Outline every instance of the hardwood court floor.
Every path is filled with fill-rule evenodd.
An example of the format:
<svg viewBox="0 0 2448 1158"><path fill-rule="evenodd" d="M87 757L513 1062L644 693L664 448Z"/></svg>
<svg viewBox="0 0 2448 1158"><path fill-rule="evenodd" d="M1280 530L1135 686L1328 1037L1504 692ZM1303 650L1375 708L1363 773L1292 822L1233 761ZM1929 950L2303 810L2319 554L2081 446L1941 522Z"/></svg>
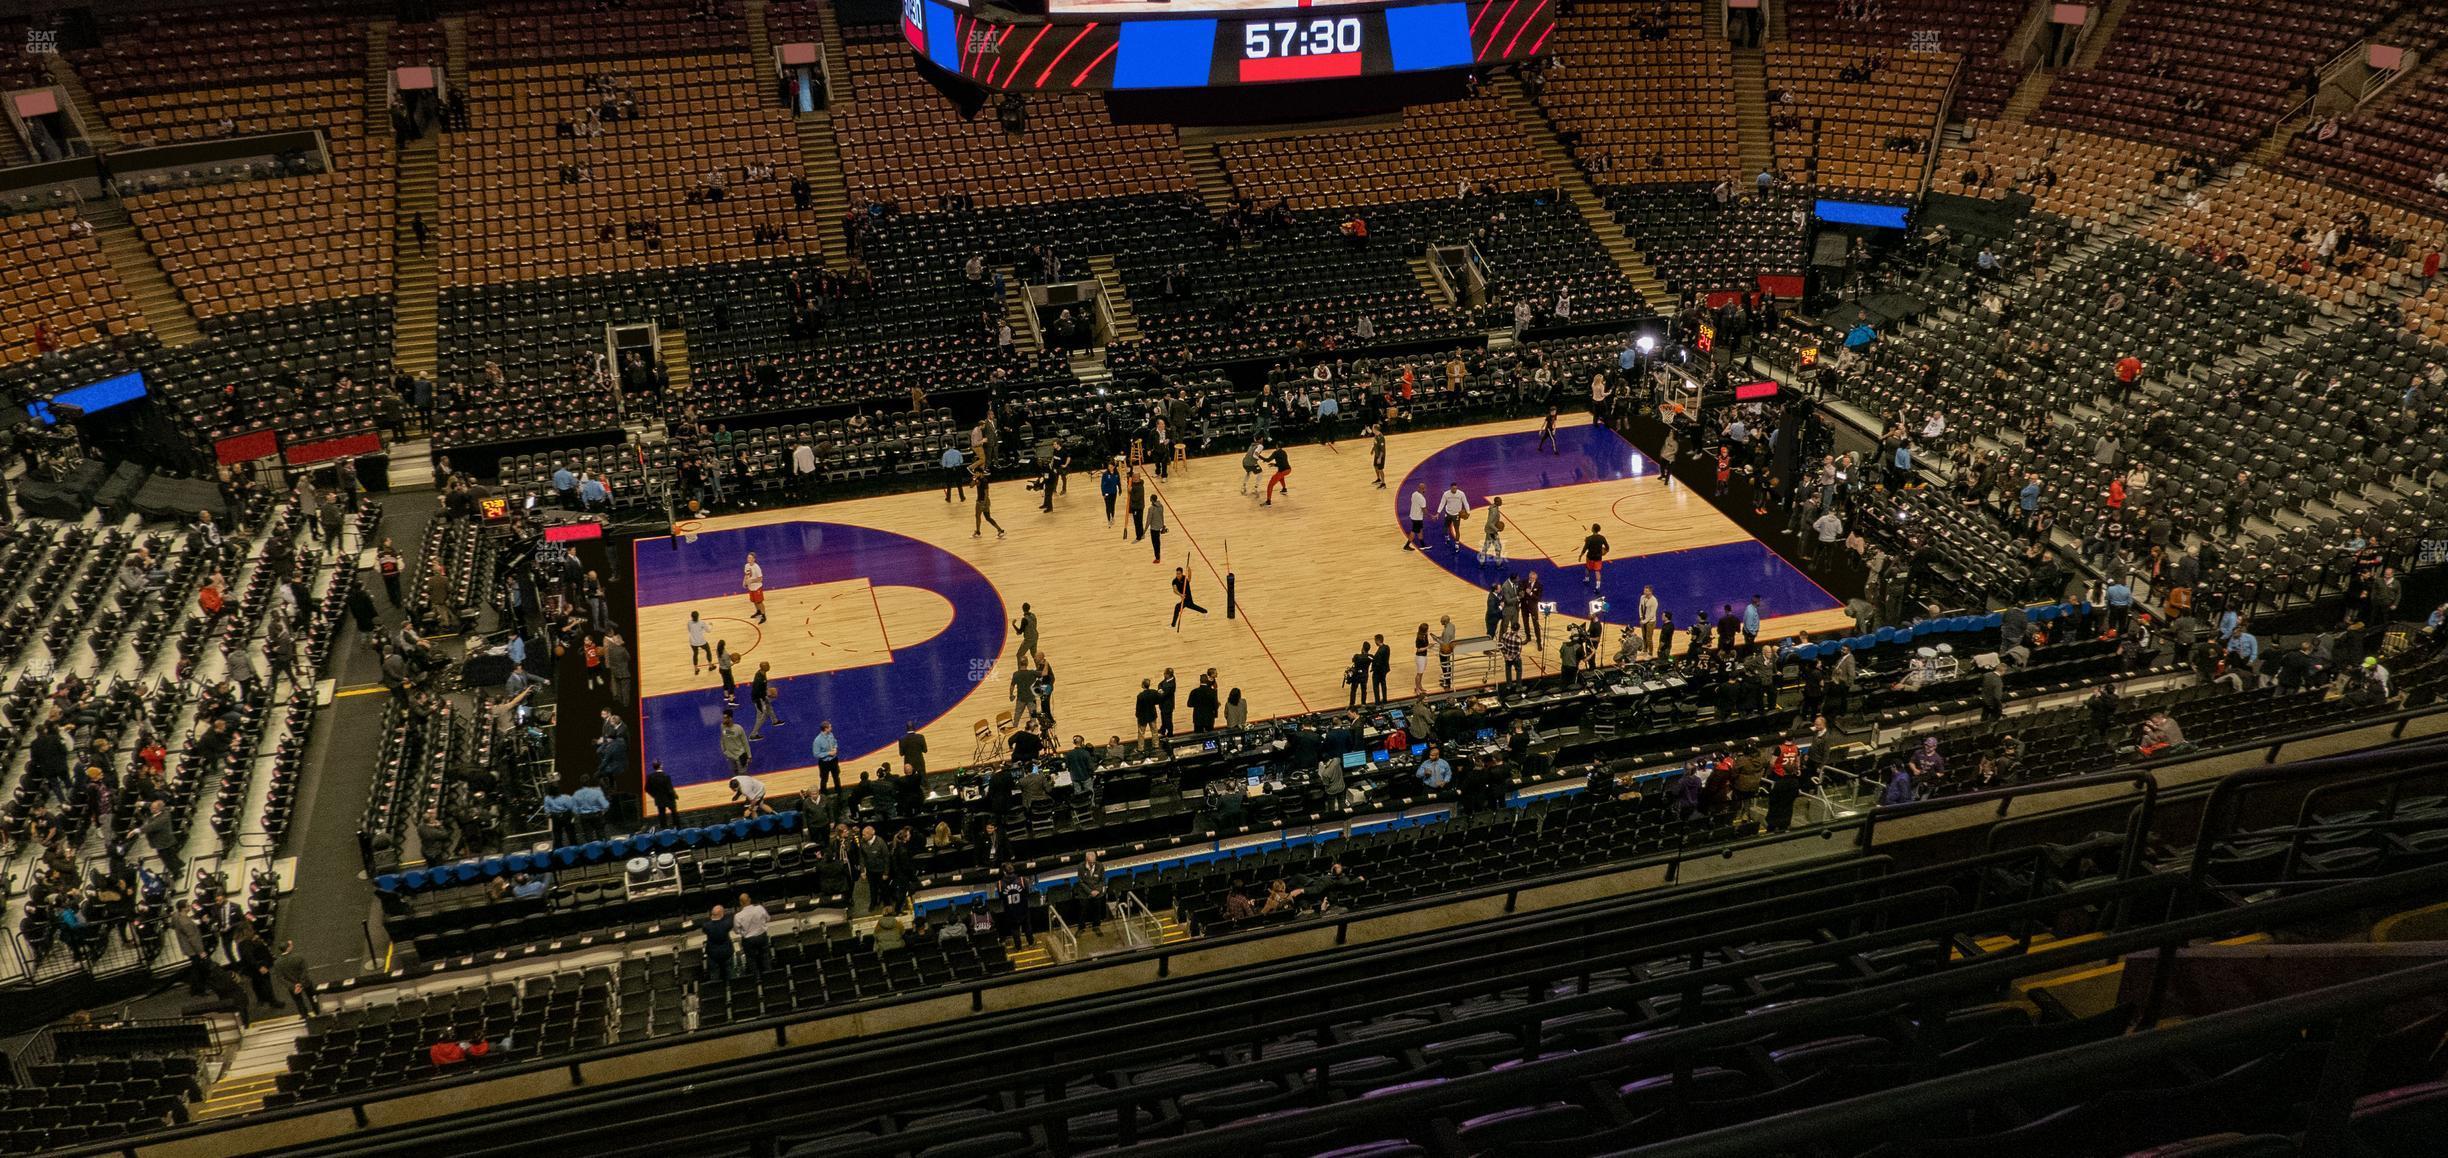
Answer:
<svg viewBox="0 0 2448 1158"><path fill-rule="evenodd" d="M1007 709L1020 605L1033 606L1056 678L1055 713L1061 736L1129 737L1139 683L1174 669L1182 698L1176 728L1189 731L1188 694L1208 667L1249 702L1252 720L1343 705L1343 672L1360 641L1382 633L1395 651L1392 693L1410 694L1413 630L1450 613L1462 637L1482 634L1486 594L1475 553L1488 490L1507 495L1509 557L1516 568L1542 565L1558 608L1532 672L1548 661L1572 615L1588 611L1576 568L1587 525L1600 523L1612 545L1606 592L1623 620L1644 582L1655 582L1680 622L1691 613L1671 601L1739 604L1764 588L1772 593L1763 635L1822 630L1849 622L1838 605L1684 485L1659 482L1655 465L1605 430L1567 430L1568 456L1532 459L1536 419L1389 436L1386 491L1374 488L1367 441L1291 448L1291 490L1266 507L1245 490L1237 456L1202 459L1149 487L1169 516L1161 564L1148 542L1132 540L1126 509L1107 525L1094 471L1075 474L1049 514L1018 479L994 485L994 513L1010 533L972 537L972 507L929 491L723 516L687 528L679 546L660 536L636 543L644 755L666 763L690 808L726 800L715 673L691 671L685 624L694 609L741 655L737 679L770 662L783 728L766 732L751 766L775 794L799 790L815 776L808 745L821 720L833 720L849 777L889 760L905 719L918 719L936 771L972 761L975 725ZM1405 478L1417 468L1433 505L1448 474L1467 484L1466 551L1457 553L1431 522L1429 552L1405 552L1398 517ZM757 549L768 576L768 622L752 624L737 578L745 549ZM1186 613L1175 631L1170 578L1183 565L1209 614ZM1226 575L1236 580L1240 615L1224 616ZM1479 682L1481 664L1457 672L1457 687Z"/></svg>

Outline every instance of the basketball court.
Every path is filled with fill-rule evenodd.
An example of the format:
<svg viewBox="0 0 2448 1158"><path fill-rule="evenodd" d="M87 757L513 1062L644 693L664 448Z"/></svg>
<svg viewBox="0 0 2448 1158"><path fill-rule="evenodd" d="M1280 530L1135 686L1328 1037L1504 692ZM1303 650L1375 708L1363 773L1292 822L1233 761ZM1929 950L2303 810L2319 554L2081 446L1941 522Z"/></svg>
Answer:
<svg viewBox="0 0 2448 1158"><path fill-rule="evenodd" d="M1167 507L1162 563L1131 532L1126 508L1108 526L1094 471L1074 474L1048 514L1019 479L994 485L994 512L1009 534L972 536L972 507L933 490L713 518L634 543L643 755L666 766L690 808L727 800L728 768L716 743L723 698L714 669L691 670L686 623L694 610L738 657L739 722L754 723L744 688L759 664L770 664L780 719L755 746L751 769L775 793L795 792L815 777L811 738L830 719L848 779L890 761L906 724L928 738L930 770L952 769L988 754L975 733L1010 708L1017 619L1025 602L1038 614L1060 736L1129 737L1139 684L1173 669L1182 697L1176 728L1189 731L1187 695L1208 667L1248 701L1252 721L1344 705L1346 665L1362 642L1382 633L1395 652L1392 694L1410 694L1413 632L1450 614L1462 638L1483 635L1487 589L1504 571L1477 556L1488 499L1504 497L1506 570L1538 573L1555 608L1532 673L1548 667L1568 624L1594 612L1578 554L1593 523L1611 543L1596 617L1613 625L1631 621L1644 583L1680 623L1761 597L1764 638L1847 625L1840 602L1685 485L1661 481L1657 464L1609 429L1569 425L1543 450L1536 419L1389 436L1386 490L1374 488L1367 440L1291 448L1290 490L1262 507L1232 455L1203 459L1150 483L1150 499ZM1404 552L1404 508L1415 483L1435 506L1449 483L1460 483L1471 506L1458 548L1430 520L1426 552ZM754 623L740 573L750 550L765 570L767 622ZM1186 567L1205 615L1187 612L1171 627L1173 567ZM1487 682L1489 664L1478 659L1457 669L1456 688ZM1226 618L1227 575L1235 581L1239 614Z"/></svg>

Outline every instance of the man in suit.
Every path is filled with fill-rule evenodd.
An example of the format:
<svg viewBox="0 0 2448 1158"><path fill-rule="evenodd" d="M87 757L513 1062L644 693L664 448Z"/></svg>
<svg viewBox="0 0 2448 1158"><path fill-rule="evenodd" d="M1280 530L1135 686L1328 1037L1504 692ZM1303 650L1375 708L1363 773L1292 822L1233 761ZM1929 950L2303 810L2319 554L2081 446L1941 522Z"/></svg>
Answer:
<svg viewBox="0 0 2448 1158"><path fill-rule="evenodd" d="M678 799L675 785L659 761L655 761L645 783L646 794L656 807L656 827L661 828L675 826L678 813Z"/></svg>
<svg viewBox="0 0 2448 1158"><path fill-rule="evenodd" d="M1157 687L1160 697L1159 705L1160 723L1159 734L1168 738L1174 734L1174 715L1177 703L1177 682L1173 669L1167 667Z"/></svg>
<svg viewBox="0 0 2448 1158"><path fill-rule="evenodd" d="M1187 699L1191 710L1194 733L1213 730L1220 701L1220 696L1214 671L1210 670L1202 675Z"/></svg>
<svg viewBox="0 0 2448 1158"><path fill-rule="evenodd" d="M919 733L915 721L907 721L905 725L905 734L899 741L898 750L903 763L909 767L913 773L923 776L926 770L925 759L927 740Z"/></svg>
<svg viewBox="0 0 2448 1158"><path fill-rule="evenodd" d="M1136 727L1136 741L1146 750L1153 750L1158 733L1157 724L1160 705L1164 697L1152 687L1152 681L1143 678L1141 688L1134 700L1134 720Z"/></svg>
<svg viewBox="0 0 2448 1158"><path fill-rule="evenodd" d="M1388 682L1392 652L1382 633L1375 635L1373 652L1371 658L1371 690L1375 702L1382 703L1388 700Z"/></svg>

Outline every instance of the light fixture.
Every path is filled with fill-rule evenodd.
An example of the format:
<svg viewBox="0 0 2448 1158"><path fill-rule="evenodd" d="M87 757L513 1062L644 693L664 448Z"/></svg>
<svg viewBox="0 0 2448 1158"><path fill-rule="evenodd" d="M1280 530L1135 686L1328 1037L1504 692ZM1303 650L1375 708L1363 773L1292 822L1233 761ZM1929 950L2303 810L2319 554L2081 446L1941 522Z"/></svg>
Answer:
<svg viewBox="0 0 2448 1158"><path fill-rule="evenodd" d="M1657 340L1653 335L1643 334L1636 339L1635 347L1641 354L1646 355L1653 353L1657 346Z"/></svg>

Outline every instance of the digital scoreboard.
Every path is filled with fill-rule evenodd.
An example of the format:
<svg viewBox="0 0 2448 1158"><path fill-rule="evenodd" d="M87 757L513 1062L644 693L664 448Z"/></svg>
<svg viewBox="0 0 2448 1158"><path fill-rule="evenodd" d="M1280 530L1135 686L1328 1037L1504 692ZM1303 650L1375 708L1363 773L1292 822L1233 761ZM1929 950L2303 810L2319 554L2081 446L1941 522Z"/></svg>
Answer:
<svg viewBox="0 0 2448 1158"><path fill-rule="evenodd" d="M902 0L902 32L911 47L935 66L993 92L1149 92L1430 73L1468 69L1527 59L1543 52L1554 26L1551 0L1464 0L1411 4L1295 4L1280 0L1183 0L1176 4L1118 0L1054 0L1047 18L1022 17L940 0Z"/></svg>

